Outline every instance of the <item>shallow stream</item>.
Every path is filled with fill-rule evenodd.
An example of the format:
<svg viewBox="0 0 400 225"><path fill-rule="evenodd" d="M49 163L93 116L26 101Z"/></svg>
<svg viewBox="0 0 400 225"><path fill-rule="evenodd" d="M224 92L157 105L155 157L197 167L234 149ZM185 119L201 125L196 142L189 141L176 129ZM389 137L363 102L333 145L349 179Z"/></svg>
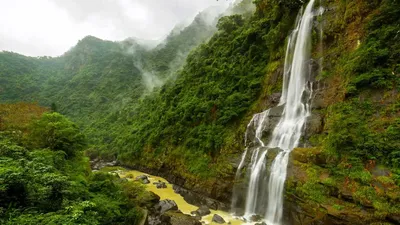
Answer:
<svg viewBox="0 0 400 225"><path fill-rule="evenodd" d="M131 170L118 170L117 172L121 178L126 178L130 180L134 180L137 177L141 175L148 175L150 183L145 185L147 190L153 192L159 196L161 201L166 199L173 200L177 204L180 211L185 214L191 215L191 212L197 210L198 208L197 206L187 203L182 196L174 192L172 185L164 178L151 175L139 171ZM233 225L237 225L246 224L240 220L235 218L227 212L215 210L210 209L211 213L207 216L202 217L202 223L209 224L213 225L218 223L212 223L212 218L214 214L220 215L226 222L227 225L229 221ZM167 188L161 189L157 189L153 182L157 182L159 181L165 182L167 184ZM132 179L127 177L134 177Z"/></svg>

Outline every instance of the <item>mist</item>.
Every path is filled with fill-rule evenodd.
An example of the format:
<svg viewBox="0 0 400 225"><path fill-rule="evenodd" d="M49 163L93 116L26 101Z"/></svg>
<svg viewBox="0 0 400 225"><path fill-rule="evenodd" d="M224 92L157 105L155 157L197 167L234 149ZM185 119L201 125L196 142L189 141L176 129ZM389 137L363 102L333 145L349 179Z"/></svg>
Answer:
<svg viewBox="0 0 400 225"><path fill-rule="evenodd" d="M30 56L60 56L77 43L82 38L89 35L105 40L120 41L130 37L145 41L152 40L156 42L164 39L176 25L190 21L201 11L211 6L227 7L234 0L171 0L167 1L161 0L71 0L67 1L61 0L15 0L11 1L2 1L2 7L0 7L0 50L11 51Z"/></svg>
<svg viewBox="0 0 400 225"><path fill-rule="evenodd" d="M162 38L158 39L143 39L132 37L120 42L122 51L127 55L132 56L133 66L134 67L139 70L142 77L142 81L145 88L145 94L151 93L157 88L163 86L166 82L170 81L174 82L179 70L185 65L186 59L191 50L199 45L208 41L217 30L216 26L220 17L227 16L234 14L250 15L254 12L255 7L251 0L240 0L238 1L231 2L228 4L210 6L198 13L192 19L187 19L179 23L166 35ZM189 36L190 40L184 39L190 43L186 46L176 49L174 57L169 59L168 70L163 73L157 72L146 66L146 62L142 62L150 55L157 55L159 51L162 51L178 39L181 34L185 37ZM196 33L191 30L197 27L201 27L201 31Z"/></svg>

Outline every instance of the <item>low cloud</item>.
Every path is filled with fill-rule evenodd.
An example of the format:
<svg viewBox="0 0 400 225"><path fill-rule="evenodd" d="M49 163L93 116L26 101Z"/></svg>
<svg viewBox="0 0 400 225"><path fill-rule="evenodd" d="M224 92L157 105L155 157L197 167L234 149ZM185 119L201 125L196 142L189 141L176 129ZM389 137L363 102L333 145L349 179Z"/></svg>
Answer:
<svg viewBox="0 0 400 225"><path fill-rule="evenodd" d="M4 1L0 10L0 34L1 38L0 50L13 51L32 56L47 55L56 56L62 54L74 45L85 36L92 35L104 39L116 41L125 39L129 37L135 37L141 39L162 39L177 24L193 17L199 12L212 5L227 6L235 0L167 0L91 0L14 0L12 1Z"/></svg>

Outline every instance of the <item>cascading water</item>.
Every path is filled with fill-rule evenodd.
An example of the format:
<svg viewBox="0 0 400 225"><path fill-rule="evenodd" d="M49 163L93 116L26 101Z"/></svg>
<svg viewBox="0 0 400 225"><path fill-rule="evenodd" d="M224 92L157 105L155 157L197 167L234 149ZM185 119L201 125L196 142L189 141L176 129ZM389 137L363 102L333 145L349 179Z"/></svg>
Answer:
<svg viewBox="0 0 400 225"><path fill-rule="evenodd" d="M311 109L310 105L312 93L312 83L309 82L311 71L310 65L311 47L311 34L314 15L313 8L315 0L310 0L302 15L301 10L296 21L296 27L288 38L288 45L286 51L282 94L278 108L282 106L283 110L280 118L271 135L267 146L263 140L263 133L267 127L272 108L266 111L255 115L249 124L245 136L246 148L241 161L236 176L238 180L242 174L243 169L247 157L250 157L250 162L247 167L247 172L249 176L245 206L244 218L250 221L252 216L256 214L264 216L265 222L269 225L276 225L281 224L283 208L283 192L285 183L290 152L299 145L307 117L311 115ZM267 161L269 152L278 149L278 152L270 167L268 177ZM250 130L254 132L253 146L249 148L247 141ZM233 201L238 201L235 197Z"/></svg>

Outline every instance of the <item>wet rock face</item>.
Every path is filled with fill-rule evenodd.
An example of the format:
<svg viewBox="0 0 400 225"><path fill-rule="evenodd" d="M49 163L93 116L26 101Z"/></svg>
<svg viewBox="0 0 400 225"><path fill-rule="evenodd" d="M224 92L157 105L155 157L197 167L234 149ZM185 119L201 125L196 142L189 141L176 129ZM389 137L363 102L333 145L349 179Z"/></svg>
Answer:
<svg viewBox="0 0 400 225"><path fill-rule="evenodd" d="M260 118L259 121L264 121L262 124L262 133L261 138L264 143L269 143L271 135L274 129L279 122L283 113L285 105L279 105L281 106L277 106L270 109L269 112L264 119ZM252 123L249 127L247 131L247 144L250 146L254 145L259 143L255 139L257 128L260 124Z"/></svg>
<svg viewBox="0 0 400 225"><path fill-rule="evenodd" d="M310 138L315 135L320 134L323 132L324 126L324 121L323 117L320 113L314 112L307 118L307 120L304 126L303 133L304 131L303 137L300 141L300 145L299 146L311 147L313 146L311 142L310 143Z"/></svg>
<svg viewBox="0 0 400 225"><path fill-rule="evenodd" d="M318 134L322 132L323 128L323 120L321 115L317 113L312 113L312 114L307 120L305 127L305 134L308 136L310 136L314 134Z"/></svg>
<svg viewBox="0 0 400 225"><path fill-rule="evenodd" d="M271 105L275 105L279 103L280 101L280 97L281 99L282 93L280 92L276 93L274 93L269 96L269 101L273 104Z"/></svg>
<svg viewBox="0 0 400 225"><path fill-rule="evenodd" d="M222 217L217 214L214 214L213 219L212 217L212 222L219 223L217 224L221 224L225 223L225 221Z"/></svg>

